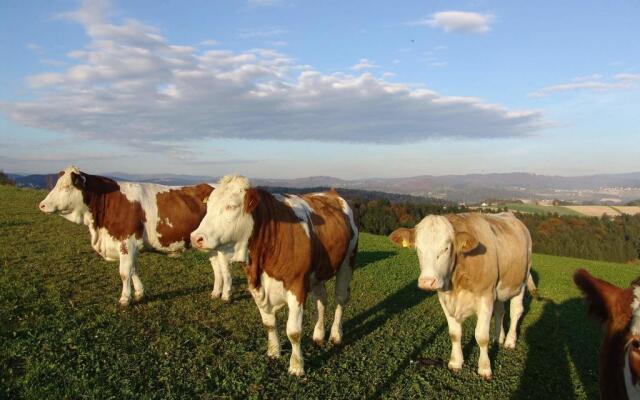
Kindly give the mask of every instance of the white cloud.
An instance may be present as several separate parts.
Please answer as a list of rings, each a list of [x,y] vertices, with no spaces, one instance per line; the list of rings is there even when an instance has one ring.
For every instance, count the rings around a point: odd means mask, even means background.
[[[203,46],[214,46],[219,45],[219,42],[215,40],[211,39],[206,39],[208,40],[204,40],[199,43],[198,44],[198,45]]]
[[[239,37],[244,39],[261,38],[269,38],[286,34],[288,31],[280,27],[268,27],[264,28],[239,29],[238,32]]]
[[[118,24],[107,20],[108,9],[97,7],[98,15],[89,14],[92,2],[85,2],[80,9],[64,15],[82,24],[91,40],[86,47],[69,53],[75,63],[58,73],[51,72],[28,77],[34,100],[0,103],[0,107],[12,120],[25,126],[47,129],[85,140],[94,140],[132,147],[143,151],[177,154],[187,151],[191,141],[221,138],[247,139],[308,140],[331,142],[388,143],[408,143],[436,137],[468,138],[514,137],[532,134],[545,125],[541,114],[535,111],[516,111],[475,98],[445,96],[422,87],[390,82],[367,73],[321,73],[310,66],[299,64],[291,57],[271,49],[250,49],[245,51],[215,50],[201,51],[191,47],[172,45],[153,27],[130,19]]]
[[[379,66],[369,60],[365,58],[361,58],[358,63],[351,67],[351,70],[358,71],[366,69],[378,68]]]
[[[409,25],[417,25],[428,26],[434,28],[440,28],[447,32],[456,32],[471,33],[475,34],[489,32],[490,26],[494,19],[493,15],[472,12],[456,11],[443,11],[432,14],[429,18],[409,23]]]
[[[44,48],[41,46],[37,44],[31,43],[29,43],[25,46],[32,51],[37,54],[43,54],[44,52]]]
[[[603,76],[599,74],[594,74],[586,76],[575,77],[571,82],[552,85],[542,88],[529,94],[530,97],[543,97],[553,93],[581,91],[602,91],[600,92],[615,90],[629,89],[636,88],[640,82],[640,74],[626,73],[621,73],[613,76],[613,78],[605,81]]]

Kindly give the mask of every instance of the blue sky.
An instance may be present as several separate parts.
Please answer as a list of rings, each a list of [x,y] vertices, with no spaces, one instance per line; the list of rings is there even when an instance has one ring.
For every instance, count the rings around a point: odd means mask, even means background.
[[[5,1],[0,4],[0,117],[0,169],[28,173],[56,171],[72,163],[89,172],[176,173],[216,175],[237,172],[256,177],[281,178],[324,175],[351,178],[523,171],[544,174],[573,175],[637,171],[640,133],[640,25],[640,3],[633,1],[494,2],[480,1],[440,2],[297,1],[287,0],[212,1]]]

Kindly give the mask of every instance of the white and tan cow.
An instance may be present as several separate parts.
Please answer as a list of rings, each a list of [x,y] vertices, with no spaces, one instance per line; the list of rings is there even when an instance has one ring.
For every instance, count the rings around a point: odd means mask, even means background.
[[[251,187],[247,179],[240,176],[228,176],[221,179],[215,191],[210,195],[207,205],[207,213],[197,230],[192,233],[191,239],[194,247],[206,249],[234,247],[234,260],[245,260],[249,290],[257,305],[268,334],[268,357],[279,357],[280,345],[277,334],[275,312],[286,304],[289,310],[286,332],[292,346],[289,373],[300,376],[304,374],[304,365],[300,343],[302,330],[303,310],[307,295],[311,290],[317,300],[318,319],[312,336],[316,343],[322,344],[325,336],[324,313],[327,298],[324,282],[336,275],[335,295],[336,307],[330,338],[336,344],[342,341],[342,315],[349,296],[349,287],[357,249],[358,233],[350,206],[334,191],[297,196],[291,195],[273,195],[265,191]]]
[[[56,213],[74,223],[86,225],[89,229],[93,249],[106,260],[120,262],[119,270],[123,286],[119,303],[123,306],[129,305],[131,298],[131,283],[135,290],[134,299],[139,300],[144,296],[144,288],[136,269],[136,257],[141,250],[151,250],[173,255],[190,247],[190,232],[198,226],[206,211],[206,200],[214,188],[208,184],[180,187],[173,187],[147,183],[118,182],[108,178],[84,173],[73,165],[60,172],[55,186],[39,205],[40,210],[46,213]],[[226,254],[214,253],[210,259],[214,272],[214,289],[211,296],[229,299],[231,283]]]
[[[533,294],[536,288],[530,275],[531,257],[531,237],[526,227],[512,213],[491,214],[467,213],[442,216],[431,215],[424,218],[416,227],[415,242],[421,270],[418,282],[419,288],[430,291],[437,290],[439,300],[447,320],[452,346],[451,357],[448,365],[451,370],[461,370],[463,363],[463,355],[461,346],[462,324],[465,319],[473,314],[477,315],[475,337],[480,349],[478,374],[487,379],[491,379],[492,373],[488,352],[491,316],[495,313],[495,340],[507,348],[515,348],[517,336],[517,323],[523,312],[523,301],[526,285]],[[503,326],[504,302],[510,300],[510,313],[511,321],[506,340]]]

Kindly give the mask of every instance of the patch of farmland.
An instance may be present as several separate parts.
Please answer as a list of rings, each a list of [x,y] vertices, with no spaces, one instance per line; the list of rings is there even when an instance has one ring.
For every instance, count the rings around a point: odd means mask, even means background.
[[[616,206],[612,208],[614,208],[618,211],[623,214],[632,215],[640,214],[640,206]]]
[[[604,215],[613,216],[617,216],[622,214],[615,209],[609,206],[587,205],[581,206],[566,206],[566,208],[570,209],[579,213],[586,216],[595,217],[600,217]]]

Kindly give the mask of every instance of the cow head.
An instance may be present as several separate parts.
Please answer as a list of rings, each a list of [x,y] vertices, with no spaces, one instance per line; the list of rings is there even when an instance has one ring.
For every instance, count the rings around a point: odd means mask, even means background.
[[[431,215],[424,218],[415,228],[415,243],[421,271],[418,281],[419,288],[426,290],[449,290],[451,275],[457,257],[470,252],[478,246],[478,240],[467,232],[456,232],[450,221],[444,216]]]
[[[257,205],[259,198],[257,191],[251,187],[248,179],[238,175],[230,175],[222,178],[207,200],[207,212],[197,229],[191,235],[191,240],[193,247],[201,250],[229,248],[233,248],[234,255],[231,261],[247,261],[248,241],[253,231],[254,221],[251,213]]]
[[[574,281],[584,294],[589,305],[589,312],[601,322],[605,329],[605,335],[600,354],[600,393],[602,398],[625,398],[623,392],[628,399],[640,399],[640,286],[634,286],[628,289],[622,289],[607,282],[594,277],[585,270],[580,269],[574,275]]]
[[[79,223],[83,223],[83,217],[88,209],[83,200],[83,196],[82,189],[84,188],[86,181],[84,174],[75,166],[70,166],[63,171],[59,171],[58,179],[54,187],[48,194],[45,199],[39,203],[39,209],[46,213],[56,213],[73,222]]]

